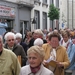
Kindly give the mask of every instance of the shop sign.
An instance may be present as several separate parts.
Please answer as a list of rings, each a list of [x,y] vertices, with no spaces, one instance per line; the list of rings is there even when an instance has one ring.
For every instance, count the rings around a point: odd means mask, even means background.
[[[15,8],[13,8],[5,6],[0,6],[0,16],[6,16],[11,17],[15,17]]]

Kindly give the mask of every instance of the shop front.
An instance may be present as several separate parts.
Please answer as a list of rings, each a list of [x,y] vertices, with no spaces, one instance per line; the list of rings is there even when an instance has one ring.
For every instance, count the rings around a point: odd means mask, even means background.
[[[2,27],[5,28],[6,31],[11,31],[11,29],[14,29],[14,31],[16,31],[16,32],[21,32],[24,35],[25,34],[25,30],[27,29],[27,30],[30,30],[31,29],[31,9],[33,8],[33,5],[30,4],[29,6],[25,4],[23,4],[24,2],[23,3],[20,3],[20,2],[14,3],[14,2],[9,2],[9,1],[0,0],[0,20],[1,20],[1,23],[4,23],[4,24],[7,23],[7,27]],[[31,0],[30,0],[31,1]],[[30,7],[29,7],[30,6]],[[31,6],[32,6],[32,7]],[[5,31],[4,31],[5,32]]]
[[[7,31],[11,31],[12,27],[13,29],[13,24],[15,17],[15,9],[14,8],[2,5],[0,5],[0,35],[2,35]]]

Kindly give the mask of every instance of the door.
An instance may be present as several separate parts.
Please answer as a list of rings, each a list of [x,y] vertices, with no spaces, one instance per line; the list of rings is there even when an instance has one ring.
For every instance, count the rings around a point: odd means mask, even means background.
[[[20,32],[22,35],[22,37],[23,39],[26,33],[29,29],[28,25],[28,21],[20,21]]]

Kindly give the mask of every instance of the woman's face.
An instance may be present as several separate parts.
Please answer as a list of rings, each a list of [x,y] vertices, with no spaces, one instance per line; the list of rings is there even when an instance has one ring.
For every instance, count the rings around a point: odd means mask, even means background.
[[[41,62],[42,64],[42,59],[40,57],[37,53],[30,53],[28,56],[28,60],[31,67],[36,67],[40,65]]]
[[[34,33],[34,39],[35,39],[39,38],[39,34],[38,33]]]
[[[69,38],[68,35],[65,35],[63,38],[64,41],[67,42]]]
[[[57,37],[52,37],[50,41],[50,45],[54,48],[58,47],[59,45],[59,41]]]

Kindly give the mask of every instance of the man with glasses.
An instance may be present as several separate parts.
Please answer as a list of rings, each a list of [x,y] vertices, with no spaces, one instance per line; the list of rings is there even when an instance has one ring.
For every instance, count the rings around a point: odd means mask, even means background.
[[[4,37],[5,39],[5,43],[4,47],[8,49],[13,51],[17,56],[21,56],[22,61],[20,62],[22,62],[21,66],[24,66],[26,63],[26,59],[27,61],[25,52],[22,46],[17,44],[16,45],[16,41],[15,34],[11,32],[7,32],[9,33],[6,33]]]

